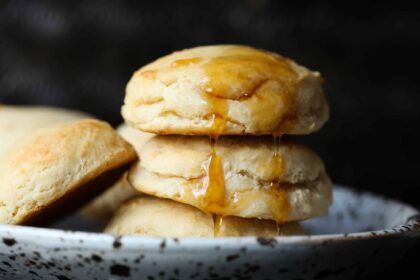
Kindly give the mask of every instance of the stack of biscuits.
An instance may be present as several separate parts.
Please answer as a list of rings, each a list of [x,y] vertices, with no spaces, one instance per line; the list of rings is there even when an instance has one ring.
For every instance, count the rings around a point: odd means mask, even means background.
[[[41,107],[0,106],[0,223],[44,226],[86,205],[81,214],[106,224],[105,231],[113,234],[170,237],[274,236],[304,234],[299,221],[326,214],[332,200],[332,186],[321,159],[305,146],[283,140],[283,134],[307,134],[317,131],[328,120],[329,108],[322,90],[320,75],[276,54],[245,46],[221,45],[194,48],[173,53],[144,66],[134,74],[127,86],[125,102],[122,111],[126,123],[115,131],[110,125],[79,112]]]
[[[131,192],[127,196],[133,196],[119,207],[105,229],[108,233],[176,237],[271,236],[303,234],[299,221],[326,214],[332,200],[332,186],[321,159],[313,152],[302,145],[286,141],[281,137],[288,134],[301,135],[318,131],[328,119],[329,108],[321,87],[322,80],[318,72],[313,72],[289,59],[273,53],[245,46],[229,45],[219,45],[193,48],[173,53],[156,60],[136,71],[127,86],[125,102],[121,112],[132,133],[138,135],[127,140],[135,147],[140,160],[132,166],[121,185],[130,185],[139,193]],[[118,194],[118,185],[111,190]]]

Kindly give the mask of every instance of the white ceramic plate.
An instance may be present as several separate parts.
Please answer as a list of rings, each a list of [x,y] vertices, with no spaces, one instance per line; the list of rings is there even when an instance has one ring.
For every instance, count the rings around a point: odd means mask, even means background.
[[[310,232],[310,236],[281,237],[269,239],[251,237],[247,238],[226,238],[214,239],[192,238],[177,238],[118,237],[105,234],[52,229],[46,229],[18,226],[0,225],[0,279],[149,279],[302,279],[349,279],[362,278],[391,264],[401,258],[406,251],[420,237],[420,220],[419,211],[402,203],[365,193],[356,192],[343,187],[336,186],[334,194],[334,204],[327,217],[312,220],[303,223]],[[60,227],[88,228],[80,217],[73,217]]]

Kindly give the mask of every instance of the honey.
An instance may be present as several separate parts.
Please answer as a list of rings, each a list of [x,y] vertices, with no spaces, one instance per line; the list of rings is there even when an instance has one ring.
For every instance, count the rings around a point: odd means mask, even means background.
[[[216,143],[219,137],[223,132],[226,126],[228,110],[228,104],[226,99],[221,98],[216,95],[209,94],[208,90],[213,91],[218,89],[204,88],[202,93],[209,107],[211,122],[210,131],[209,131],[211,150],[210,156],[203,166],[205,171],[205,176],[203,180],[201,193],[199,199],[202,209],[210,213],[223,213],[223,210],[226,206],[225,184],[222,159],[217,155],[216,148]],[[189,61],[182,61],[182,63],[191,63],[190,59]],[[196,61],[196,59],[192,59],[191,60]]]
[[[223,223],[223,216],[217,215],[218,214],[213,214],[214,228],[214,237],[219,237],[221,235],[221,231]]]
[[[271,182],[268,192],[273,195],[276,199],[272,202],[270,206],[272,210],[275,214],[275,219],[278,225],[284,223],[290,211],[290,207],[285,190],[280,181],[285,171],[284,166],[283,160],[280,154],[280,142],[281,136],[273,136],[274,142],[274,148],[273,159],[275,167],[274,169],[275,171],[274,181]]]
[[[272,159],[274,167],[274,173],[272,177],[276,179],[274,180],[276,184],[279,184],[280,178],[283,176],[284,172],[284,166],[283,159],[280,154],[280,145],[281,137],[277,136],[273,136],[274,148]]]
[[[252,96],[269,81],[275,81],[281,85],[277,90],[280,99],[282,103],[281,110],[281,119],[272,134],[277,136],[290,131],[295,120],[296,105],[294,101],[296,93],[296,85],[299,79],[298,75],[292,68],[289,60],[278,55],[248,47],[232,47],[226,48],[222,54],[210,59],[203,64],[205,76],[206,77],[202,84],[202,91],[208,96],[217,97],[213,98],[206,97],[210,107],[210,111],[214,113],[216,119],[226,120],[226,110],[224,110],[227,100],[241,100]]]
[[[206,174],[203,180],[202,184],[202,188],[200,192],[195,197],[199,199],[201,207],[206,211],[210,213],[222,213],[226,203],[225,188],[224,176],[222,160],[216,153],[215,142],[216,140],[211,139],[211,153],[209,158],[203,165]]]
[[[203,85],[204,91],[214,96],[231,99],[238,99],[242,97],[249,97],[260,84],[267,80],[275,80],[281,83],[286,90],[293,94],[290,90],[293,85],[297,80],[298,77],[296,73],[290,66],[290,62],[286,59],[275,54],[244,46],[227,48],[223,53],[204,64],[204,69],[207,79]]]
[[[201,59],[196,57],[192,58],[180,59],[174,61],[171,65],[171,66],[177,68],[175,67],[180,67],[192,65],[197,63],[201,61]]]
[[[289,214],[290,210],[290,205],[288,201],[286,193],[284,189],[281,185],[274,185],[274,183],[268,191],[271,196],[269,197],[271,198],[269,204],[271,209],[274,214],[274,218],[277,223],[281,225],[282,224],[284,224]]]
[[[290,206],[287,200],[286,193],[280,182],[284,172],[284,163],[279,151],[280,136],[291,130],[295,113],[295,87],[298,80],[298,76],[287,59],[277,55],[247,47],[230,47],[216,57],[206,60],[198,58],[189,58],[177,60],[172,63],[171,67],[183,67],[200,62],[203,66],[205,77],[201,84],[202,95],[207,103],[209,113],[207,117],[212,121],[209,130],[211,149],[210,157],[202,164],[205,175],[202,181],[200,190],[193,194],[199,203],[200,208],[208,213],[219,214],[214,216],[215,230],[216,237],[223,222],[223,217],[228,209],[245,207],[247,203],[241,199],[247,200],[243,196],[237,201],[227,201],[226,195],[222,159],[217,155],[216,144],[218,137],[223,134],[228,120],[229,106],[229,100],[239,100],[250,97],[268,81],[275,81],[280,84],[279,91],[283,118],[279,122],[277,127],[272,133],[275,141],[273,156],[274,172],[273,176],[274,180],[269,188],[258,190],[266,193],[268,202],[278,224],[284,223],[290,210]]]
[[[220,226],[223,225],[223,216],[232,211],[243,209],[252,202],[253,195],[249,193],[242,195],[237,195],[228,200],[226,195],[222,159],[216,153],[216,148],[215,144],[217,140],[212,138],[210,142],[211,144],[211,153],[209,157],[203,164],[205,175],[202,181],[200,191],[195,193],[195,197],[198,201],[201,209],[209,213],[218,214],[214,216],[215,230],[216,235],[220,230]],[[267,202],[277,224],[280,225],[284,223],[288,217],[290,210],[290,205],[288,201],[286,192],[280,181],[284,173],[284,162],[279,151],[280,137],[274,137],[274,149],[271,162],[274,166],[273,170],[274,174],[270,177],[274,178],[269,187],[257,190],[260,194],[265,193]]]
[[[227,122],[227,118],[228,106],[227,101],[216,97],[211,96],[207,96],[206,98],[208,103],[211,108],[211,111],[214,112],[211,116],[211,120],[212,120],[210,128],[209,135],[211,139],[217,141],[218,137],[222,134],[226,126]]]

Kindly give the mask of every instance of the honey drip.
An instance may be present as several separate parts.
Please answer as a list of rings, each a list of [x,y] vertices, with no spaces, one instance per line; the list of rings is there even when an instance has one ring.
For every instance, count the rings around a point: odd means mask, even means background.
[[[284,165],[283,160],[280,154],[280,136],[274,136],[274,151],[273,158],[275,170],[274,179],[271,183],[270,187],[269,192],[277,198],[271,203],[271,207],[275,213],[275,215],[277,226],[277,234],[279,234],[280,230],[279,228],[285,221],[290,211],[290,205],[287,199],[287,196],[285,191],[281,184],[280,180],[284,173]]]
[[[225,208],[231,206],[226,204],[224,177],[222,159],[217,155],[215,145],[219,135],[223,134],[227,124],[229,111],[228,100],[237,100],[249,97],[254,94],[261,85],[270,80],[275,81],[281,84],[281,88],[282,112],[283,118],[273,133],[275,144],[275,148],[273,156],[274,172],[274,180],[267,191],[273,199],[269,203],[275,214],[276,222],[281,225],[287,217],[290,210],[290,206],[287,200],[286,194],[280,183],[284,170],[283,161],[279,153],[279,147],[280,135],[291,130],[294,121],[295,105],[294,101],[295,91],[295,85],[298,80],[298,76],[287,59],[273,54],[246,47],[231,47],[216,57],[203,62],[205,78],[202,82],[202,94],[208,106],[208,118],[212,121],[208,131],[211,141],[211,153],[208,159],[203,165],[205,173],[201,188],[195,195],[200,202],[200,208],[207,212],[223,215]],[[192,58],[178,60],[172,63],[172,67],[181,67],[201,62],[199,58]],[[215,229],[215,235],[219,234],[222,217],[217,215],[214,217]],[[279,233],[279,225],[276,229]]]
[[[275,138],[279,138],[284,134],[289,132],[292,131],[297,121],[297,117],[295,101],[292,95],[291,94],[287,94],[282,96],[282,100],[285,113],[284,114],[279,124],[273,133],[272,133]]]
[[[210,213],[214,213],[223,214],[223,211],[226,206],[225,184],[222,159],[217,155],[216,148],[216,143],[218,138],[223,132],[226,126],[228,110],[228,104],[226,100],[207,93],[209,89],[205,89],[202,93],[208,105],[211,119],[211,125],[209,131],[211,150],[210,158],[204,163],[205,176],[203,182],[200,200],[201,207],[206,211]],[[216,220],[221,223],[221,218]],[[215,231],[218,231],[216,226]]]
[[[200,191],[198,196],[200,200],[201,207],[206,211],[210,213],[222,213],[226,203],[224,177],[222,159],[216,154],[215,141],[217,140],[211,139],[211,153],[209,158],[204,164],[204,168],[206,175],[204,178],[201,191]]]
[[[211,95],[231,99],[237,99],[252,94],[256,87],[266,80],[275,80],[279,82],[286,88],[287,88],[296,81],[298,77],[295,71],[292,69],[288,60],[280,56],[267,52],[248,47],[238,46],[232,46],[224,50],[224,52],[206,62],[204,68],[207,79],[204,84],[204,90]]]
[[[220,54],[204,63],[204,70],[206,78],[203,82],[203,91],[208,95],[222,99],[239,100],[250,97],[255,94],[267,81],[275,81],[281,85],[278,91],[278,95],[282,102],[281,111],[281,119],[273,131],[274,136],[289,132],[293,129],[293,124],[296,123],[296,105],[294,101],[296,93],[296,85],[299,80],[299,76],[292,67],[289,60],[275,54],[247,47],[230,47]],[[218,111],[213,111],[217,116],[221,117]],[[259,108],[249,108],[253,111]]]
[[[219,237],[221,234],[221,228],[223,224],[223,216],[217,215],[218,214],[213,214],[214,228],[214,237]]]
[[[212,141],[217,141],[218,137],[222,134],[225,129],[227,123],[228,113],[228,105],[227,100],[209,95],[205,93],[203,93],[207,102],[208,107],[210,112],[212,112],[210,116],[211,120],[211,125],[209,131],[209,135]]]

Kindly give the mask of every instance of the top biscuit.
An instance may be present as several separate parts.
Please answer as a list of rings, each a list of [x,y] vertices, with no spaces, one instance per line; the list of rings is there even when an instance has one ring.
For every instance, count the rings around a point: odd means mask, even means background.
[[[318,72],[313,72],[289,59],[273,53],[245,46],[231,45],[218,45],[192,48],[167,55],[143,67],[134,73],[126,88],[125,104],[122,109],[122,114],[127,122],[143,131],[162,134],[208,135],[212,136],[223,135],[239,135],[250,134],[255,135],[308,134],[317,130],[328,120],[329,108],[321,87],[322,80]]]

